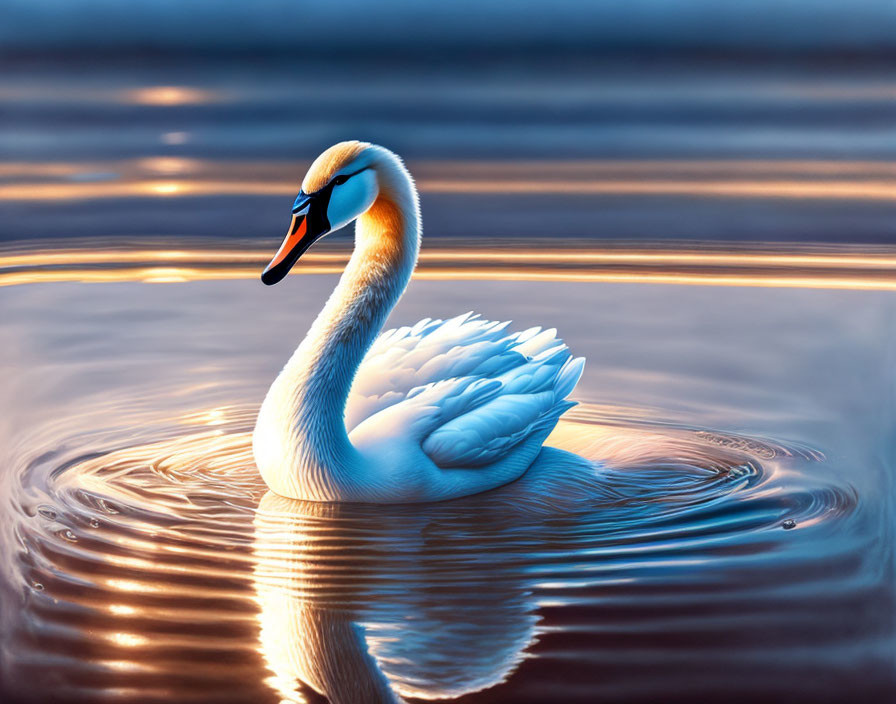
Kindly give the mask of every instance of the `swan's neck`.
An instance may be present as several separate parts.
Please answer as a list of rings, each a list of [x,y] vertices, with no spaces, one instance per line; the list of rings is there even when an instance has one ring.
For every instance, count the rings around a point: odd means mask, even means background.
[[[294,449],[293,470],[300,474],[296,478],[305,489],[319,487],[319,498],[327,499],[331,489],[349,479],[357,455],[348,438],[344,422],[344,410],[355,372],[407,285],[415,265],[419,248],[419,215],[411,184],[408,180],[405,193],[383,192],[368,211],[357,220],[355,250],[336,288],[303,341],[287,364],[277,382],[289,411],[289,426],[295,434],[290,440]]]

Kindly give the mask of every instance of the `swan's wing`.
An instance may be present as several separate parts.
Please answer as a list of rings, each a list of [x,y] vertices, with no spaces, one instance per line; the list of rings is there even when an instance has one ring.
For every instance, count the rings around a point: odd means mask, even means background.
[[[347,430],[351,431],[361,422],[385,408],[405,400],[413,389],[444,380],[471,375],[483,377],[495,376],[524,362],[527,355],[531,356],[556,343],[554,330],[531,329],[509,335],[504,332],[510,322],[494,322],[481,320],[474,314],[468,313],[445,321],[425,319],[413,326],[394,329],[382,333],[373,344],[359,367],[346,405],[345,420]]]
[[[566,346],[561,344],[530,359],[524,364],[514,368],[489,381],[500,385],[485,402],[473,402],[460,414],[446,413],[422,444],[423,451],[441,468],[478,467],[488,465],[499,460],[533,434],[547,434],[554,426],[562,413],[575,404],[565,399],[580,378],[584,365],[584,358],[572,359]]]
[[[582,373],[584,359],[572,359],[566,346],[556,338],[556,331],[537,328],[505,335],[506,324],[479,320],[469,314],[445,322],[426,320],[414,326],[384,333],[374,345],[359,372],[348,404],[347,425],[349,429],[387,409],[412,423],[426,453],[440,468],[481,467],[497,461],[533,434],[553,427],[562,412],[574,404],[564,401]]]

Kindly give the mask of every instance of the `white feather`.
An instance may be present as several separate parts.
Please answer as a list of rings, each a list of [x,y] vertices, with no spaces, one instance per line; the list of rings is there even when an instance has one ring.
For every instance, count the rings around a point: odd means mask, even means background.
[[[536,429],[552,428],[567,405],[561,404],[582,374],[584,359],[572,359],[566,346],[555,337],[556,330],[539,331],[534,328],[523,333],[503,334],[509,322],[491,323],[467,314],[446,322],[425,320],[414,326],[387,331],[380,336],[359,369],[346,407],[346,425],[351,430],[364,421],[377,424],[377,413],[403,402],[414,403],[421,408],[436,405],[440,413],[430,415],[432,423],[421,447],[439,468],[482,467],[503,457]],[[538,353],[529,359],[523,353]]]

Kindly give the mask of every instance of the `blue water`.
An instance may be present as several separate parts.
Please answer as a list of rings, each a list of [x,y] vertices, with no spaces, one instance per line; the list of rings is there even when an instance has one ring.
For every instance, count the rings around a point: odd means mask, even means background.
[[[341,56],[320,60],[261,57],[213,58],[190,54],[179,57],[9,59],[0,80],[4,109],[0,138],[5,167],[0,175],[0,240],[106,236],[124,242],[137,238],[201,236],[256,239],[268,246],[282,235],[305,168],[322,149],[342,139],[365,139],[386,145],[405,158],[420,183],[427,240],[496,238],[671,241],[892,243],[896,218],[896,113],[892,67],[886,61],[866,62],[642,58],[596,58],[592,56],[482,57],[463,62]]]

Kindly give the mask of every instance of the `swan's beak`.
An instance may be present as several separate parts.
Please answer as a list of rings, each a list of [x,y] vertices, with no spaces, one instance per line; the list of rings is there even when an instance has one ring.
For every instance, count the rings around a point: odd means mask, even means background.
[[[292,221],[286,236],[278,251],[261,275],[262,282],[267,285],[273,285],[283,279],[306,250],[318,239],[329,232],[329,227],[325,217],[320,217],[315,211],[315,204],[312,198],[307,198],[300,206],[298,198],[293,211]]]

